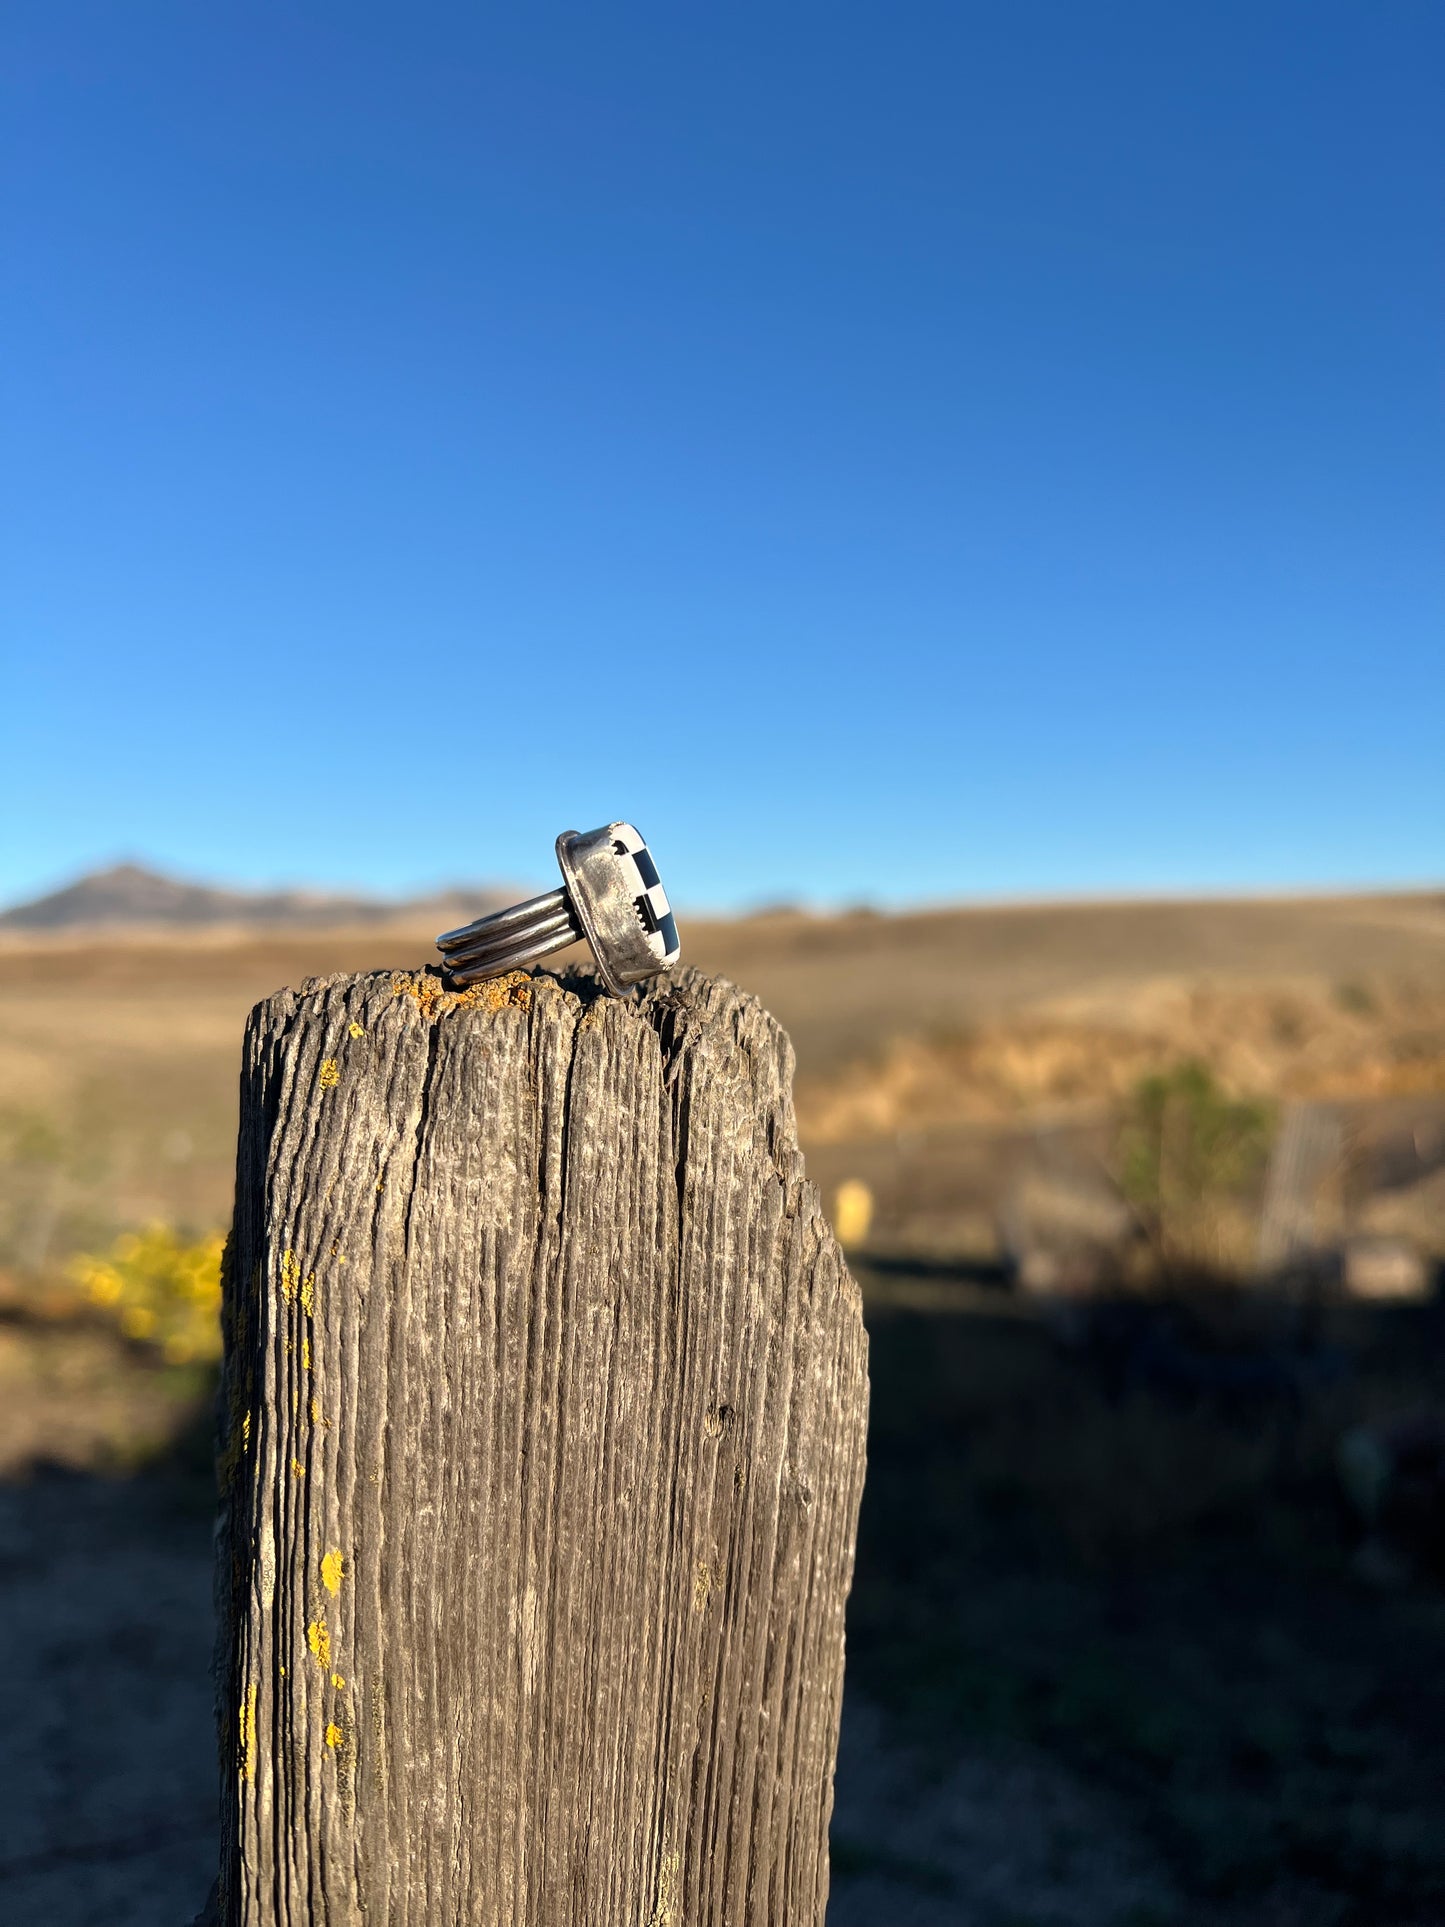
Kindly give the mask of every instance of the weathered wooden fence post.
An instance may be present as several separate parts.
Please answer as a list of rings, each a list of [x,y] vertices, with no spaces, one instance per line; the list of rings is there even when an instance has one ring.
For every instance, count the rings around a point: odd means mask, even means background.
[[[332,977],[274,997],[253,1012],[245,1044],[236,1216],[225,1293],[218,1660],[224,1833],[215,1915],[229,1927],[461,1927],[812,1927],[823,1918],[847,1593],[865,1456],[866,1350],[857,1298],[795,1147],[789,1043],[763,1010],[728,984],[683,971],[630,1005],[595,995],[588,983],[516,976],[452,993],[436,975]]]

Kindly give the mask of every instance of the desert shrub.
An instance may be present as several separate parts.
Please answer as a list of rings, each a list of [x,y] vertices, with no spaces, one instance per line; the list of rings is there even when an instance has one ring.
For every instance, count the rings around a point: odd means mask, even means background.
[[[1379,1000],[1369,986],[1354,979],[1338,982],[1334,989],[1334,999],[1338,1007],[1350,1014],[1363,1017],[1373,1017],[1379,1013]]]
[[[1168,1071],[1141,1079],[1134,1089],[1116,1140],[1115,1165],[1119,1185],[1135,1212],[1155,1262],[1167,1273],[1231,1270],[1246,1262],[1252,1231],[1252,1202],[1272,1137],[1273,1111],[1267,1104],[1228,1096],[1205,1064],[1191,1060]]]
[[[189,1243],[169,1226],[157,1224],[119,1238],[106,1256],[82,1255],[73,1260],[69,1270],[94,1305],[103,1308],[128,1338],[157,1348],[169,1363],[209,1362],[220,1356],[221,1261],[225,1241],[219,1233]]]

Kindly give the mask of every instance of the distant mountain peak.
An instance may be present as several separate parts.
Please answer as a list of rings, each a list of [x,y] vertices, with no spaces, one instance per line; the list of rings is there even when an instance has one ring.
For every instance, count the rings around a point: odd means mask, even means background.
[[[230,889],[178,879],[133,861],[124,861],[88,874],[56,890],[0,912],[0,930],[46,932],[93,926],[125,927],[155,925],[192,928],[229,924],[246,926],[311,925],[382,921],[435,907],[454,918],[458,908],[473,917],[514,899],[494,888],[457,889],[412,903],[397,904],[355,895],[292,890],[263,892]]]

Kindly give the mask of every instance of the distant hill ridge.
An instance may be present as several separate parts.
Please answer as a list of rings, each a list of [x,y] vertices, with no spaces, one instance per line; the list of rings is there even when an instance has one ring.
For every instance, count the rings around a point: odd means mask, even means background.
[[[0,912],[0,931],[55,931],[81,927],[163,925],[194,928],[210,925],[285,926],[324,926],[355,922],[379,923],[431,912],[443,920],[462,921],[516,901],[520,893],[495,887],[461,888],[404,902],[308,891],[250,892],[187,882],[130,863],[94,872],[55,891]]]

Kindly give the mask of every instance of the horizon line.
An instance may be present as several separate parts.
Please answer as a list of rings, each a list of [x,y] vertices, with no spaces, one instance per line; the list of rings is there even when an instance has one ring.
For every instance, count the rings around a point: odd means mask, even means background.
[[[855,915],[922,916],[974,909],[1102,908],[1197,903],[1340,901],[1368,897],[1421,898],[1445,892],[1445,875],[1428,878],[1381,880],[1339,879],[1327,882],[1284,882],[1189,886],[1165,884],[1130,888],[1108,885],[1056,891],[973,891],[889,901],[860,894],[821,898],[783,892],[731,905],[678,900],[683,915],[700,921],[730,921],[792,914],[825,918]],[[451,881],[398,894],[359,887],[296,882],[242,883],[158,868],[130,857],[69,874],[50,887],[0,903],[0,916],[26,909],[116,870],[133,869],[167,883],[230,894],[242,899],[281,896],[357,902],[398,912],[443,897],[532,887],[513,879]]]

